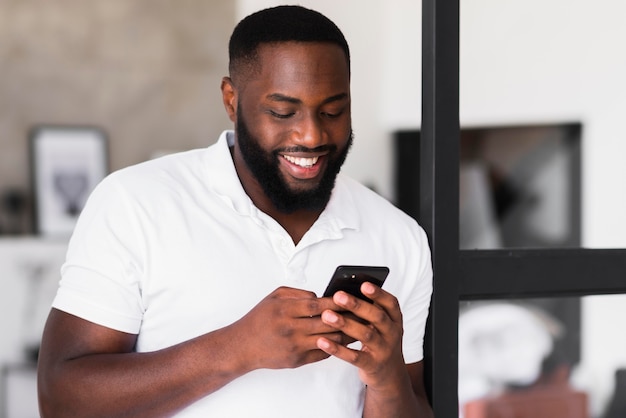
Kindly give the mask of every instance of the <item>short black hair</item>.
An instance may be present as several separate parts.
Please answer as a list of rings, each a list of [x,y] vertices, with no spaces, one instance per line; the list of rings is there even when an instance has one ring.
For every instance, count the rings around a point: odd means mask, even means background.
[[[245,69],[256,69],[255,62],[258,57],[258,48],[261,44],[287,42],[322,42],[336,44],[342,49],[346,57],[349,71],[350,67],[350,56],[348,44],[341,30],[327,17],[316,11],[299,6],[285,5],[260,10],[246,17],[238,23],[231,36],[229,43],[229,71],[232,78],[237,73]]]

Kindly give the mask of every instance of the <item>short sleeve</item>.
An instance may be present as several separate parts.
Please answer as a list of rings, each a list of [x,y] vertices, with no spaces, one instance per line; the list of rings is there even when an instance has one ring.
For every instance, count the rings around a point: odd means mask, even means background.
[[[53,307],[97,324],[127,333],[138,333],[142,320],[143,312],[141,292],[142,288],[141,284],[143,261],[141,225],[138,221],[140,217],[140,207],[133,202],[115,172],[101,182],[90,196],[81,214],[69,243],[66,260],[61,269],[61,278],[60,285],[53,303]]]
[[[433,276],[430,250],[426,236],[422,228],[418,226],[415,231],[417,247],[412,253],[416,255],[407,260],[407,273],[412,276],[413,280],[407,280],[411,287],[407,290],[407,294],[402,307],[404,327],[403,348],[404,359],[407,364],[414,363],[422,360],[424,355],[423,347],[426,323],[428,316],[432,293],[432,280]]]

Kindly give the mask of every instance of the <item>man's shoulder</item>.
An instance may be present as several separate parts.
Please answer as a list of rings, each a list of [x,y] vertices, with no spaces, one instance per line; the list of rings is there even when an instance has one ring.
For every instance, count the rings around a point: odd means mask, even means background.
[[[396,240],[413,239],[418,236],[421,241],[425,232],[415,219],[401,210],[390,201],[373,190],[352,178],[344,175],[337,177],[337,192],[348,195],[340,199],[343,210],[347,210],[348,216],[358,217],[358,223],[362,231],[381,236],[387,236]],[[344,206],[349,204],[352,208],[348,208]]]
[[[201,161],[207,150],[206,148],[201,148],[177,152],[161,156],[132,165],[128,166],[116,171],[115,175],[122,176],[151,176],[163,172],[171,172],[177,170],[184,170],[194,169]]]
[[[157,188],[179,187],[196,183],[204,183],[208,179],[219,176],[213,172],[219,169],[219,165],[224,163],[219,161],[223,158],[219,150],[220,144],[216,143],[206,147],[172,153],[148,160],[119,169],[109,175],[111,181],[120,184],[123,188],[136,189],[159,187]]]
[[[216,168],[218,162],[223,159],[223,154],[227,154],[227,150],[226,139],[227,131],[225,131],[216,142],[205,147],[169,153],[161,156],[134,164],[120,169],[111,174],[113,176],[132,183],[133,179],[139,181],[153,181],[162,182],[164,179],[191,176],[196,177],[204,175],[207,168]]]
[[[415,221],[411,217],[397,207],[389,200],[381,195],[371,188],[348,176],[344,175],[337,176],[338,191],[342,193],[349,193],[354,205],[358,208],[361,213],[370,214],[376,216],[390,216],[397,217],[406,221]]]

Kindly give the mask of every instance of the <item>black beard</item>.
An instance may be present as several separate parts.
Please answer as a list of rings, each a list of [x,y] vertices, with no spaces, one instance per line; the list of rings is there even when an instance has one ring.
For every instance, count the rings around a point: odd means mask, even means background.
[[[251,134],[244,120],[241,110],[241,104],[238,105],[239,112],[236,123],[236,139],[244,161],[262,188],[265,194],[279,212],[289,214],[299,210],[320,211],[324,209],[330,199],[336,178],[345,160],[353,142],[353,134],[351,129],[348,141],[343,149],[338,150],[336,146],[324,146],[318,147],[313,150],[305,147],[298,147],[289,151],[329,151],[327,167],[317,187],[306,190],[293,190],[284,180],[279,169],[279,151],[267,152],[259,146],[259,140]]]

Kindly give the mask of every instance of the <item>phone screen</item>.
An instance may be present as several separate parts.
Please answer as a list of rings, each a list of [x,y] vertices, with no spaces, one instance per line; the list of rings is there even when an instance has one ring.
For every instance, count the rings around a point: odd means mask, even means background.
[[[370,299],[363,295],[360,289],[362,283],[367,282],[371,282],[381,288],[389,272],[388,267],[378,266],[353,266],[343,265],[337,267],[324,293],[323,297],[330,297],[340,290],[342,290],[365,301],[372,302]]]

